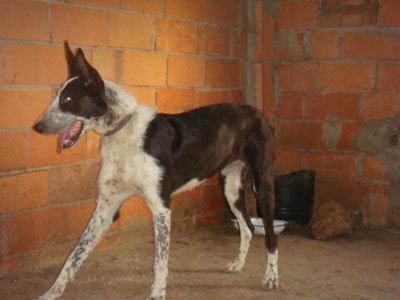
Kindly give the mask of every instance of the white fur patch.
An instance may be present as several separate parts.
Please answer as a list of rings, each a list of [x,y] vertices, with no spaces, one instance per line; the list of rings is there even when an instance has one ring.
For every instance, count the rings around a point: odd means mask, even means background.
[[[267,259],[268,259],[266,272],[262,281],[262,285],[266,290],[270,290],[279,288],[278,265],[278,249],[276,249],[274,253],[267,252]]]
[[[191,180],[174,191],[171,195],[172,196],[173,196],[182,192],[187,191],[193,190],[196,187],[202,184],[205,180],[200,181],[196,178]]]
[[[241,211],[238,210],[235,205],[239,198],[240,194],[240,189],[242,188],[241,175],[243,169],[245,165],[243,161],[236,161],[231,164],[222,170],[221,173],[225,177],[224,192],[231,209],[236,218],[237,219],[240,231],[240,243],[239,252],[236,258],[232,262],[227,265],[226,270],[230,272],[236,273],[241,271],[245,263],[245,261],[249,248],[252,234],[247,224]]]

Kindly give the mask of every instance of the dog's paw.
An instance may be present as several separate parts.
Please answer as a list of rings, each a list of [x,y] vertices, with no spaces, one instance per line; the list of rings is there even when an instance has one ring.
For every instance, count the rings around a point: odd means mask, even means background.
[[[278,278],[276,277],[270,277],[268,276],[262,280],[262,286],[264,290],[268,291],[272,290],[279,289],[279,285]]]
[[[227,264],[225,268],[225,271],[228,273],[237,273],[241,272],[242,269],[244,265],[245,264],[237,259],[234,260],[234,261]]]
[[[145,299],[150,300],[165,300],[166,296],[166,289],[164,288],[158,289],[154,289],[152,288],[150,295]]]

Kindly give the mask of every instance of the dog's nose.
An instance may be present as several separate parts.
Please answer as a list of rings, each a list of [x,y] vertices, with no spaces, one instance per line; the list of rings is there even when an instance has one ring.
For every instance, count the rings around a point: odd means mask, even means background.
[[[33,125],[32,129],[38,133],[43,133],[45,129],[45,124],[41,121],[37,122],[37,123]]]

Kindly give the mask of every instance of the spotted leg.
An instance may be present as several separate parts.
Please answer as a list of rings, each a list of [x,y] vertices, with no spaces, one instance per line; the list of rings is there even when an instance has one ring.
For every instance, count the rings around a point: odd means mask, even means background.
[[[67,259],[62,269],[57,278],[49,290],[37,299],[42,300],[52,300],[61,296],[66,288],[67,283],[73,280],[75,274],[93,249],[98,243],[112,222],[113,216],[114,214],[121,204],[121,200],[114,199],[113,201],[107,200],[103,197],[100,196],[97,201],[97,206],[86,228],[79,241]]]
[[[221,173],[223,181],[224,194],[235,217],[238,223],[240,232],[240,243],[239,252],[236,258],[226,266],[226,272],[237,273],[241,271],[245,263],[245,261],[249,248],[252,235],[253,226],[251,225],[244,206],[244,192],[242,184],[242,174],[246,164],[242,161],[236,161],[223,169]]]
[[[152,213],[154,226],[155,254],[153,272],[154,270],[154,281],[151,290],[150,295],[147,299],[158,300],[164,300],[166,296],[166,290],[168,270],[169,245],[170,243],[170,209],[165,207],[161,204],[161,200],[156,202],[149,205]]]
[[[258,211],[262,218],[265,230],[265,240],[267,251],[267,265],[265,274],[262,281],[263,288],[267,290],[271,290],[279,288],[278,273],[278,244],[277,237],[274,231],[273,222],[273,216],[275,200],[274,195],[274,170],[275,148],[275,142],[274,133],[271,127],[266,123],[262,124],[262,133],[256,133],[248,139],[245,151],[246,160],[252,174],[256,196]]]

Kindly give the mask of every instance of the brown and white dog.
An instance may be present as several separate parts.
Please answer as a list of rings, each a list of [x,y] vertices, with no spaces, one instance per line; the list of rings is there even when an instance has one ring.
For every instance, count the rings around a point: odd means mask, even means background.
[[[68,78],[61,86],[53,102],[33,126],[36,132],[47,135],[58,134],[57,148],[59,152],[75,144],[85,130],[93,129],[102,136],[102,166],[98,181],[99,194],[96,208],[85,230],[50,289],[38,299],[54,299],[62,295],[68,282],[73,280],[74,275],[107,230],[125,199],[133,195],[139,195],[144,198],[153,215],[155,242],[154,282],[148,299],[165,299],[168,269],[168,259],[170,239],[170,196],[194,187],[221,170],[224,193],[233,213],[238,221],[240,229],[240,249],[238,255],[225,269],[229,272],[239,272],[243,268],[249,247],[253,229],[244,207],[243,181],[246,174],[251,174],[258,206],[264,220],[268,262],[262,284],[266,290],[278,288],[278,261],[277,239],[273,229],[273,208],[274,204],[273,175],[274,150],[275,144],[274,131],[258,110],[248,105],[224,104],[213,105],[174,115],[157,113],[153,108],[138,104],[133,97],[116,84],[102,80],[98,72],[87,62],[81,49],[73,53],[65,41],[64,45],[68,69]]]

